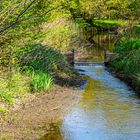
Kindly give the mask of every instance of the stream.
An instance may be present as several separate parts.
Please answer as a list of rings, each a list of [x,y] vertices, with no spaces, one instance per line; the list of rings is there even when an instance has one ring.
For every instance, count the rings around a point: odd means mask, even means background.
[[[83,88],[82,98],[78,105],[70,112],[68,116],[66,116],[62,125],[61,130],[65,140],[139,140],[140,138],[140,100],[135,94],[130,87],[129,87],[123,82],[116,78],[108,72],[104,65],[100,63],[96,63],[91,66],[76,66],[76,68],[86,71],[81,73],[86,75],[87,83]]]
[[[81,97],[80,102],[71,109],[60,124],[52,124],[51,131],[46,134],[41,140],[139,140],[140,138],[140,100],[135,93],[128,85],[111,74],[100,59],[100,62],[97,62],[93,60],[87,60],[83,62],[77,62],[75,65],[75,69],[81,69],[80,74],[84,76],[87,81],[85,85],[81,86]],[[100,51],[96,50],[100,53]],[[102,59],[102,54],[101,57]]]

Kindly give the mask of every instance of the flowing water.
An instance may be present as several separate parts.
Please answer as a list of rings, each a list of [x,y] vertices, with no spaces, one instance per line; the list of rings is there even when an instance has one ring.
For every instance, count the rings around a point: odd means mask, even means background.
[[[80,62],[74,65],[76,69],[81,69],[80,73],[82,74],[87,81],[87,83],[81,87],[81,99],[79,103],[73,107],[69,113],[64,118],[63,122],[60,124],[51,125],[51,129],[45,136],[40,139],[43,140],[140,140],[140,100],[129,86],[117,78],[114,77],[107,69],[102,62],[98,63],[93,62],[91,63],[84,62]]]
[[[77,69],[81,69],[84,71],[80,73],[85,75],[85,79],[87,79],[87,83],[82,87],[81,101],[75,106],[74,106],[67,116],[66,115],[61,125],[59,126],[55,125],[55,129],[46,135],[43,140],[139,140],[140,138],[140,100],[135,94],[132,89],[123,82],[111,75],[102,63],[94,63],[90,66],[81,64],[82,66],[79,64],[75,66]],[[54,137],[50,137],[51,134]]]
[[[76,66],[76,68],[84,70],[82,73],[86,75],[87,83],[83,88],[82,98],[78,105],[70,112],[68,116],[66,116],[62,125],[61,130],[65,140],[140,140],[140,101],[132,90],[123,82],[111,75],[108,71],[104,66],[104,65],[100,63],[96,63],[91,66]]]

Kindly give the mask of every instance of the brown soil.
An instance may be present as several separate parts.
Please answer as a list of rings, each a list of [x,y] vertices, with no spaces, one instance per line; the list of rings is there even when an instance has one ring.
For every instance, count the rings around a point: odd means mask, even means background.
[[[44,135],[45,135],[49,124],[54,123],[61,120],[66,114],[70,109],[70,107],[79,101],[80,97],[80,92],[77,88],[61,86],[56,85],[50,92],[50,93],[40,95],[39,97],[30,103],[26,105],[20,109],[16,111],[12,111],[8,116],[9,116],[5,121],[0,124],[0,139],[5,140],[12,140],[10,139],[19,140],[34,140],[38,139]]]

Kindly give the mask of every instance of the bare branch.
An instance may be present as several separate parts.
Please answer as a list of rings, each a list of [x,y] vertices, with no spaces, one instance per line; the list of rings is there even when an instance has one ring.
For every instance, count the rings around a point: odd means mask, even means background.
[[[37,18],[39,16],[36,16],[32,15],[25,19],[19,20],[22,15],[27,11],[33,3],[33,2],[36,2],[34,1],[36,0],[32,1],[32,4],[29,5],[25,10],[20,13],[16,19],[17,20],[13,20],[15,21],[6,26],[2,29],[0,30],[0,34],[1,34],[5,31],[14,26],[22,22],[33,18]],[[52,11],[57,9],[63,5],[59,5],[59,6],[53,8],[44,13],[42,16],[47,14]],[[62,8],[63,8],[67,6],[63,6]]]
[[[7,25],[1,29],[0,30],[0,34],[1,34],[8,29],[12,27],[18,23],[20,23],[20,21],[19,20],[22,15],[24,15],[25,12],[26,14],[26,12],[33,4],[36,0],[33,0],[25,9],[21,11],[14,21]]]

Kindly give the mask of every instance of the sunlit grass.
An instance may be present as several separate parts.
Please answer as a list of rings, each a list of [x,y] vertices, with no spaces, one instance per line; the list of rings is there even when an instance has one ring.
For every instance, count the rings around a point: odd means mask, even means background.
[[[84,27],[90,27],[91,26],[89,22],[88,24],[83,18],[76,18],[75,21],[79,26],[83,28]]]
[[[14,72],[11,74],[7,74],[4,76],[2,77],[1,75],[0,82],[0,102],[4,103],[8,105],[12,105],[10,104],[14,105],[15,102],[14,101],[15,97],[16,98],[22,97],[25,94],[29,92],[28,80],[25,77],[25,75],[23,75],[17,71],[16,73]]]
[[[43,91],[47,91],[52,87],[53,83],[53,79],[51,75],[47,73],[45,73],[41,71],[36,71],[38,72],[33,72],[31,75],[30,82],[30,86],[32,91],[37,91],[38,92]]]
[[[0,100],[1,102],[5,102],[11,104],[15,103],[14,102],[12,94],[4,92],[0,92]]]
[[[5,114],[6,114],[7,111],[5,111],[7,110],[2,107],[0,107],[0,113]]]
[[[106,19],[108,20],[93,20],[93,24],[97,26],[106,27],[113,27],[118,26],[116,27],[121,26],[127,26],[128,24],[128,22],[126,21],[116,20],[112,20]]]

